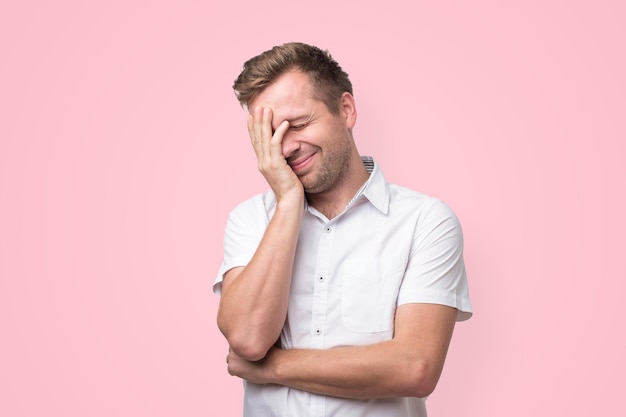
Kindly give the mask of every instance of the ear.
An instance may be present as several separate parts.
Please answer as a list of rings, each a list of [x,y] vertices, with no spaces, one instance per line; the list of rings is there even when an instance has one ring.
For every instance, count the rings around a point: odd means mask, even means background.
[[[340,98],[339,109],[341,117],[345,120],[347,129],[352,129],[356,122],[357,114],[355,102],[354,97],[349,92],[344,92]]]

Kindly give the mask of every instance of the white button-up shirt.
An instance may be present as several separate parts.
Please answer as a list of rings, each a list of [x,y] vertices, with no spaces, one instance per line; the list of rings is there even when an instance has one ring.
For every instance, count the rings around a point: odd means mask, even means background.
[[[390,340],[393,334],[395,308],[404,303],[436,303],[456,308],[458,321],[468,319],[472,313],[463,258],[462,230],[454,213],[441,201],[397,185],[387,183],[378,165],[369,157],[362,158],[371,175],[369,179],[341,214],[331,220],[306,204],[296,251],[287,319],[281,335],[282,348],[326,349],[349,345],[364,345]],[[244,417],[274,416],[409,417],[426,416],[425,398],[401,398],[364,400],[339,398],[314,394],[282,386],[245,383]],[[276,201],[272,192],[268,191],[244,202],[234,209],[229,216],[224,238],[224,260],[214,284],[214,292],[220,294],[223,275],[234,267],[247,265],[257,248],[275,209]]]

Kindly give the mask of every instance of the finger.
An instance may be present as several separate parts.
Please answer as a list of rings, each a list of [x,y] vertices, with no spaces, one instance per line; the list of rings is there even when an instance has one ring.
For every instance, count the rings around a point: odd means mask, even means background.
[[[259,107],[255,107],[253,114],[253,134],[255,143],[260,143],[262,139],[262,122],[263,108]]]
[[[254,131],[254,118],[253,114],[249,114],[247,118],[247,127],[250,139],[253,145],[255,144],[256,140],[255,134]]]
[[[271,148],[270,148],[273,131],[272,126],[272,110],[269,108],[263,108],[261,129],[262,139],[263,152],[266,157],[271,157]]]
[[[282,143],[284,135],[289,127],[289,121],[283,121],[277,128],[271,140],[271,151],[273,156],[277,155],[284,159],[282,149]]]
[[[271,139],[273,134],[272,121],[273,114],[271,108],[263,108],[262,118],[262,131],[263,139]]]
[[[261,107],[255,107],[252,111],[248,117],[248,130],[251,141],[255,152],[257,156],[257,159],[261,160],[262,156],[261,124],[262,116],[262,111],[263,111]]]

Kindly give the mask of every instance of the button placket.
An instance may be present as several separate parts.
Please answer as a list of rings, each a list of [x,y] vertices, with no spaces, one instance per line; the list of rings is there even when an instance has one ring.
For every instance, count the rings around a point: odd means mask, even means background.
[[[325,223],[322,227],[321,234],[318,235],[318,250],[316,262],[316,274],[314,278],[313,293],[313,305],[310,332],[313,339],[311,345],[314,348],[325,348],[324,335],[327,314],[328,312],[328,296],[327,279],[330,275],[329,272],[332,249],[333,233],[334,228]]]

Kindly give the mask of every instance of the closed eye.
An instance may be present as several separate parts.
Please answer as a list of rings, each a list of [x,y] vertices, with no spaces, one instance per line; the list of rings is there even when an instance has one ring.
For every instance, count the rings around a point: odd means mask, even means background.
[[[302,124],[298,124],[290,126],[290,130],[300,130],[306,127],[307,125],[304,123],[300,123]]]

